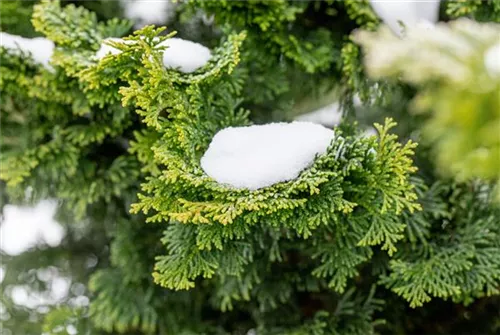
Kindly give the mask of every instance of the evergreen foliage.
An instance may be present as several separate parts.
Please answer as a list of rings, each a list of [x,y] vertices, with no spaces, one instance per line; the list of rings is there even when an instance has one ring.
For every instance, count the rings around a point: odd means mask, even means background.
[[[1,18],[0,25],[2,31],[6,31],[13,34],[29,37],[40,35],[34,28],[30,21],[33,14],[33,6],[41,1],[37,0],[23,1],[25,0],[9,0],[7,1],[3,1],[0,6],[0,14]],[[98,15],[99,19],[104,20],[110,19],[121,15],[122,9],[119,1],[94,0],[90,1],[80,0],[62,0],[62,4],[72,4],[84,7],[93,11]]]
[[[483,67],[484,53],[498,41],[499,25],[461,19],[437,26],[435,32],[421,32],[398,38],[382,28],[368,1],[189,1],[181,5],[187,27],[197,10],[212,16],[218,32],[211,34],[212,58],[198,70],[187,74],[164,66],[161,43],[176,33],[163,27],[148,26],[131,33],[131,22],[111,17],[103,6],[98,15],[88,9],[45,0],[33,7],[14,1],[0,13],[19,7],[18,18],[32,13],[32,27],[57,45],[48,68],[36,63],[31,55],[0,47],[1,177],[10,203],[24,203],[52,197],[59,200],[59,220],[65,223],[66,237],[60,246],[30,250],[18,256],[2,255],[7,270],[3,283],[8,294],[17,284],[42,292],[47,284],[31,268],[55,267],[72,281],[72,290],[62,303],[42,312],[17,305],[7,293],[0,301],[9,317],[2,326],[13,334],[72,334],[151,334],[311,334],[324,335],[461,331],[460,319],[433,322],[429,314],[445,303],[471,310],[486,333],[498,332],[500,316],[485,305],[499,306],[500,280],[500,210],[494,196],[499,163],[498,121],[500,82]],[[291,118],[332,95],[343,102],[345,116],[325,154],[319,156],[296,179],[252,191],[220,184],[205,174],[199,162],[214,135],[223,128]],[[499,1],[443,2],[441,12],[447,21],[464,15],[477,21],[500,21]],[[464,59],[426,38],[439,32],[464,43],[459,46],[471,50]],[[104,42],[120,51],[100,59],[94,56]],[[27,29],[8,21],[1,30],[32,35]],[[373,121],[378,135],[363,136],[362,127]],[[376,63],[376,50],[397,50]],[[410,113],[412,107],[432,112],[421,116]],[[476,79],[482,79],[482,92],[473,87]],[[461,68],[470,75],[453,80]],[[438,324],[415,329],[416,322]],[[80,303],[81,296],[90,296],[90,304]],[[123,37],[122,42],[105,40],[110,37]],[[359,96],[361,107],[352,103]]]

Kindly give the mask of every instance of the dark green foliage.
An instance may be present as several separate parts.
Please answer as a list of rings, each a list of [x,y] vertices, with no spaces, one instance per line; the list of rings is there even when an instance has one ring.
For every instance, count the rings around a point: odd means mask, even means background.
[[[475,0],[471,1],[461,0],[456,1],[447,1],[446,6],[446,12],[450,17],[455,18],[465,16],[473,18],[474,20],[488,22],[500,22],[500,1],[496,0],[485,1]]]
[[[383,78],[367,79],[361,50],[350,34],[357,28],[375,31],[380,23],[367,1],[189,1],[180,7],[187,21],[175,22],[180,30],[200,11],[214,16],[214,25],[196,36],[209,36],[213,55],[207,64],[190,74],[163,66],[161,42],[175,35],[175,31],[149,26],[130,34],[131,22],[112,18],[116,4],[103,4],[97,15],[84,8],[46,0],[32,8],[15,1],[8,8],[23,6],[20,16],[32,11],[33,28],[57,44],[51,62],[53,71],[36,64],[30,56],[0,48],[0,107],[2,122],[1,177],[11,202],[31,202],[50,197],[59,200],[59,218],[68,232],[60,247],[43,246],[16,256],[2,255],[7,271],[3,283],[7,292],[1,301],[11,318],[2,325],[15,334],[67,334],[72,326],[81,334],[246,334],[252,329],[260,335],[318,335],[394,333],[461,333],[464,315],[473,315],[482,330],[493,333],[499,330],[498,298],[500,283],[500,211],[493,199],[493,185],[488,180],[454,180],[441,178],[427,141],[417,147],[425,117],[409,114],[410,100],[423,89]],[[225,127],[250,125],[270,120],[290,120],[298,113],[333,99],[342,101],[347,113],[326,153],[317,157],[296,179],[253,191],[221,185],[204,173],[199,162],[215,133]],[[44,312],[16,305],[8,295],[14,285],[26,285],[42,292],[46,286],[30,268],[45,268],[52,265],[73,282],[70,295]],[[498,2],[481,3],[473,1],[443,3],[445,20],[461,16],[490,21],[498,20]],[[98,60],[94,56],[104,42],[121,51]],[[375,123],[377,135],[363,137],[361,126]],[[454,314],[437,317],[442,306],[451,306]],[[76,304],[74,299],[82,295],[90,297],[90,304]],[[10,22],[1,28],[18,33]],[[123,41],[103,41],[109,37],[124,37]],[[362,106],[354,106],[354,96],[361,98]]]
[[[33,6],[40,2],[39,0],[5,0],[0,3],[0,30],[27,37],[39,36],[41,34],[36,31],[31,23],[31,20],[33,12]],[[63,4],[73,4],[77,6],[82,6],[92,11],[96,12],[98,19],[103,21],[106,20],[121,16],[122,9],[120,1],[98,0],[86,1],[88,0],[62,0]]]
[[[35,31],[30,23],[32,13],[33,1],[13,0],[11,1],[2,1],[0,4],[0,27],[2,31],[7,31],[10,33],[28,37],[36,35]]]
[[[450,297],[454,300],[469,303],[478,296],[498,294],[498,283],[500,274],[498,209],[492,209],[484,203],[484,196],[488,196],[488,189],[478,185],[467,188],[462,185],[453,187],[436,186],[437,193],[436,197],[451,197],[447,205],[443,199],[440,201],[450,207],[441,211],[430,212],[434,217],[425,218],[431,222],[435,220],[444,222],[440,229],[433,228],[432,234],[425,228],[418,233],[421,237],[410,250],[401,250],[401,259],[391,261],[390,266],[392,273],[382,280],[384,284],[409,301],[411,306],[419,306],[428,301],[434,296],[446,298]]]

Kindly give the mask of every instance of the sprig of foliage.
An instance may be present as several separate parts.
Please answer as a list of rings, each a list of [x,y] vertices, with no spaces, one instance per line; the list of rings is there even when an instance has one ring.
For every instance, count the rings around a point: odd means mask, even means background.
[[[406,103],[413,91],[401,82],[367,79],[361,60],[362,52],[350,35],[358,26],[373,31],[379,23],[367,1],[320,2],[268,1],[191,1],[186,6],[214,15],[221,41],[211,40],[212,57],[207,64],[189,75],[163,66],[161,43],[175,34],[151,25],[124,37],[122,43],[104,39],[127,35],[131,23],[117,19],[103,23],[87,10],[46,0],[34,8],[34,26],[57,44],[49,69],[36,65],[31,56],[0,47],[0,106],[2,121],[2,180],[7,182],[10,199],[24,200],[29,186],[32,200],[50,196],[60,199],[68,233],[60,249],[44,248],[36,266],[50,263],[50,253],[60,252],[79,259],[77,266],[63,258],[58,261],[78,281],[84,283],[90,274],[90,306],[52,309],[45,319],[44,332],[64,332],[69,324],[92,334],[126,333],[141,334],[214,334],[245,333],[252,328],[260,334],[373,334],[381,324],[377,311],[400,333],[409,326],[390,310],[404,301],[415,307],[433,300],[426,308],[438,306],[435,297],[466,303],[498,293],[500,276],[498,210],[490,203],[491,185],[477,180],[458,185],[435,174],[426,148],[418,147],[416,163],[412,162],[416,144],[406,138],[419,138],[418,126],[406,112]],[[289,119],[295,114],[294,105],[331,92],[336,85],[352,111],[355,93],[365,106],[392,112],[399,124],[410,125],[414,133],[405,133],[390,119],[377,126],[378,136],[362,137],[355,124],[337,127],[330,148],[296,179],[255,191],[235,189],[218,183],[204,174],[199,162],[212,137],[222,128],[278,119]],[[428,92],[443,109],[468,106],[457,94],[476,93],[467,80],[459,83],[448,80],[449,68],[443,67],[429,74],[413,56],[425,51],[441,51],[440,46],[423,44],[406,60],[415,67],[390,66],[420,92]],[[482,53],[490,46],[491,25],[466,25],[464,29],[452,28],[447,43],[464,39]],[[483,20],[495,16],[495,3],[447,2],[448,16],[468,16]],[[10,270],[27,267],[33,251],[18,257],[9,257],[5,281],[9,286],[36,282],[36,273]],[[485,74],[482,58],[474,53],[463,63]],[[2,296],[8,313],[23,311],[22,320],[29,320],[31,314]],[[98,59],[94,54],[105,43],[121,51]],[[386,38],[396,45],[411,44],[413,39]],[[98,257],[98,263],[88,268],[86,257]],[[374,293],[377,282],[389,289]],[[390,132],[404,133],[400,140]],[[21,332],[32,331],[29,324]]]

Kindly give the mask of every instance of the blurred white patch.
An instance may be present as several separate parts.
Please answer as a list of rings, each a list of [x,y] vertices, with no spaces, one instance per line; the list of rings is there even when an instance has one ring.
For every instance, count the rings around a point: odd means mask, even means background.
[[[69,278],[67,278],[59,276],[54,276],[53,280],[51,282],[50,289],[51,293],[50,294],[52,299],[59,301],[65,298],[68,294],[70,288],[71,282]]]
[[[37,308],[38,309],[44,306],[57,304],[66,299],[69,293],[71,285],[71,280],[68,278],[61,275],[56,267],[48,267],[48,268],[37,269],[37,277],[46,283],[47,290],[43,291],[34,290],[26,285],[21,285],[9,286],[7,291],[15,304],[33,309]]]
[[[12,290],[10,294],[13,302],[18,305],[24,305],[24,304],[28,299],[28,291],[25,287],[21,286],[17,286],[12,289]]]
[[[19,52],[26,53],[30,54],[35,62],[42,65],[49,70],[52,71],[54,70],[49,63],[51,58],[54,51],[54,44],[52,41],[45,38],[38,37],[36,38],[25,38],[21,36],[9,34],[4,32],[0,32],[0,45],[8,49],[17,53]]]
[[[488,49],[485,55],[484,60],[485,66],[488,72],[491,77],[499,77],[500,75],[500,42]]]
[[[69,305],[77,307],[84,307],[89,305],[90,301],[88,297],[83,295],[75,298],[70,299],[69,301]]]
[[[370,0],[371,5],[376,14],[388,25],[395,34],[402,35],[404,30],[403,26],[408,27],[419,24],[423,27],[428,27],[438,21],[440,2],[440,0]]]
[[[70,325],[66,326],[66,332],[70,335],[76,335],[78,333],[77,328],[73,325]]]
[[[7,310],[4,304],[0,302],[0,320],[6,320],[2,317],[5,316],[7,314]]]
[[[42,306],[53,305],[59,303],[66,297],[69,290],[70,283],[70,279],[61,277],[54,280],[48,291],[43,292],[39,292],[32,290],[27,286],[22,285],[14,286],[10,293],[13,302],[17,305],[24,306],[33,309]]]
[[[336,102],[306,114],[299,115],[295,120],[300,121],[304,121],[318,123],[328,127],[332,127],[337,125],[341,122],[342,116],[342,112],[339,103]]]
[[[367,127],[362,134],[362,137],[365,137],[378,136],[378,131],[373,127]]]
[[[4,208],[4,214],[3,219],[0,223],[0,249],[10,255],[17,255],[29,249],[37,246],[46,244],[53,247],[59,245],[65,235],[65,231],[63,227],[53,219],[57,205],[57,201],[45,200],[40,202],[34,207],[7,205]]]
[[[174,15],[177,4],[169,0],[121,0],[124,10],[125,17],[134,21],[135,21],[135,27],[138,28],[151,24],[158,24],[162,25],[168,22]]]

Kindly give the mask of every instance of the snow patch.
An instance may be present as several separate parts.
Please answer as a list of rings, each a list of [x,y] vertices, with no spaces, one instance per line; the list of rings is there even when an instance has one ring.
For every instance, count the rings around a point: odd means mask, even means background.
[[[497,43],[497,44],[489,48],[486,53],[484,59],[485,66],[487,70],[489,75],[492,77],[500,77],[500,43]]]
[[[370,126],[365,129],[362,134],[362,137],[367,137],[378,136],[378,132],[375,128]]]
[[[138,28],[151,24],[164,24],[170,20],[174,15],[177,4],[169,0],[121,0],[124,10],[124,14],[126,18],[136,21],[135,27]]]
[[[438,21],[440,2],[440,0],[426,0],[422,1],[412,0],[370,0],[371,5],[376,14],[389,26],[394,33],[401,36],[404,29],[401,25],[402,23],[405,27],[409,27],[419,25],[423,28],[428,28]]]
[[[321,124],[325,126],[329,126],[331,127],[337,125],[341,122],[342,116],[342,111],[339,103],[337,102],[313,111],[309,113],[303,114],[294,119],[298,121],[303,121],[317,123]]]
[[[21,36],[9,34],[4,32],[0,32],[0,45],[8,49],[22,52],[31,54],[31,55],[35,62],[42,65],[49,70],[54,70],[49,63],[51,57],[54,51],[54,44],[52,41],[45,38],[38,37],[36,38],[25,38]]]
[[[198,43],[178,38],[169,38],[158,45],[161,46],[167,47],[163,53],[163,64],[168,68],[173,68],[185,73],[190,73],[195,71],[206,64],[210,59],[212,55],[210,49]],[[128,44],[136,43],[132,40],[126,40],[119,38],[109,38],[102,41],[100,49],[96,53],[95,58],[99,60],[108,55],[119,55],[122,51],[107,44],[105,42],[109,41],[120,42]]]
[[[70,324],[66,326],[66,332],[70,335],[76,335],[78,334],[78,330],[75,326]]]
[[[265,125],[257,125],[245,127],[231,127],[223,129],[216,134],[201,160],[201,165],[205,173],[220,183],[227,184],[236,188],[243,188],[254,190],[297,178],[301,172],[312,164],[316,156],[325,153],[334,136],[334,131],[317,124],[306,122],[293,122],[291,123],[273,123]]]
[[[165,67],[178,69],[182,72],[187,73],[193,72],[205,65],[210,59],[212,55],[210,49],[198,43],[178,38],[170,38],[159,44],[162,46],[167,46],[167,48],[163,54],[163,62]]]
[[[99,49],[95,55],[95,58],[99,60],[103,58],[108,55],[117,55],[121,53],[122,51],[112,46],[107,44],[106,42],[110,42],[110,41],[128,44],[136,43],[134,41],[130,40],[125,40],[121,38],[105,38],[101,43],[100,49]]]
[[[50,246],[55,246],[59,245],[63,238],[65,232],[63,227],[53,219],[56,209],[57,203],[54,201],[46,200],[40,202],[34,207],[26,207],[7,205],[4,208],[4,217],[0,225],[0,249],[10,255],[17,255],[31,248],[41,244],[47,244]]]

